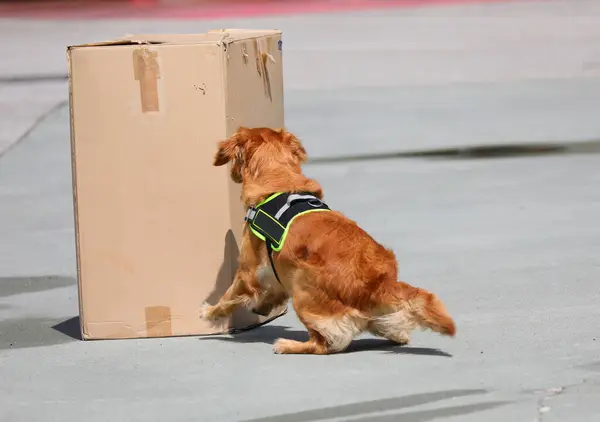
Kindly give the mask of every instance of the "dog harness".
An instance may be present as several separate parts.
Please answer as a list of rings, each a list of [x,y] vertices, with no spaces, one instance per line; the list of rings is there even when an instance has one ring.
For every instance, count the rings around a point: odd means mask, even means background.
[[[279,252],[282,248],[292,223],[298,216],[312,212],[321,211],[330,211],[329,207],[318,198],[309,192],[289,193],[279,192],[271,195],[255,206],[251,206],[248,210],[244,219],[249,225],[251,231],[260,239],[265,241],[269,258],[275,276],[280,283],[280,281],[275,269],[272,257],[272,252],[275,251]]]

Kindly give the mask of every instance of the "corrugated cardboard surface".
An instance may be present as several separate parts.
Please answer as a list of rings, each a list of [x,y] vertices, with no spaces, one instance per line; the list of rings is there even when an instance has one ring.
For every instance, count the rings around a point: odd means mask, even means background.
[[[230,181],[228,168],[211,166],[217,142],[229,136],[241,125],[280,127],[284,126],[281,39],[280,31],[217,30],[205,34],[183,35],[132,35],[117,40],[69,48],[72,152],[81,325],[84,339],[152,337],[217,333],[256,325],[286,312],[284,307],[265,318],[239,310],[231,320],[216,328],[199,319],[199,305],[206,300],[214,304],[231,284],[236,267],[244,212],[240,200],[240,186]]]

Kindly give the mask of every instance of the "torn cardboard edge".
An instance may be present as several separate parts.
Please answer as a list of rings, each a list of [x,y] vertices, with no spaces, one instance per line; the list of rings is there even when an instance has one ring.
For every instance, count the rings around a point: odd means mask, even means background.
[[[125,34],[124,36],[111,40],[71,45],[67,46],[67,50],[78,48],[110,46],[148,45],[191,44],[206,44],[228,42],[233,42],[241,40],[260,38],[266,36],[281,35],[282,31],[277,29],[261,30],[232,29],[218,29],[210,30],[205,33],[197,34],[180,34],[176,33],[168,34]]]

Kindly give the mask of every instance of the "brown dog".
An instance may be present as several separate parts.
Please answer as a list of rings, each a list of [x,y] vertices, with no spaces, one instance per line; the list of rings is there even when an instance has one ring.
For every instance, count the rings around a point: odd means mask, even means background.
[[[408,344],[410,332],[418,327],[451,336],[455,335],[455,323],[438,297],[432,293],[397,281],[397,263],[394,253],[378,243],[355,223],[337,211],[302,214],[294,220],[281,251],[273,253],[274,264],[281,283],[276,280],[271,269],[265,243],[252,233],[245,224],[241,247],[238,270],[232,285],[215,306],[203,304],[200,317],[213,321],[230,315],[236,306],[241,305],[263,315],[283,304],[291,297],[295,311],[309,332],[309,340],[304,342],[278,338],[273,347],[276,353],[328,354],[343,351],[358,334],[367,331],[401,344]],[[257,128],[251,129],[242,127],[230,138],[220,142],[214,161],[216,167],[231,162],[231,178],[242,185],[242,200],[246,208],[252,207],[274,192],[310,192],[319,199],[323,197],[322,189],[318,182],[303,175],[301,167],[308,157],[297,137],[283,129]]]

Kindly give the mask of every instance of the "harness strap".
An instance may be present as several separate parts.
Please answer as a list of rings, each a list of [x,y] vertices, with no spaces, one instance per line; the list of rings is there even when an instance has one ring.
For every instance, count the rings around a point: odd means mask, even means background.
[[[271,242],[267,239],[265,243],[267,249],[268,255],[273,273],[278,282],[283,286],[275,268],[274,262],[272,257],[273,251]]]

